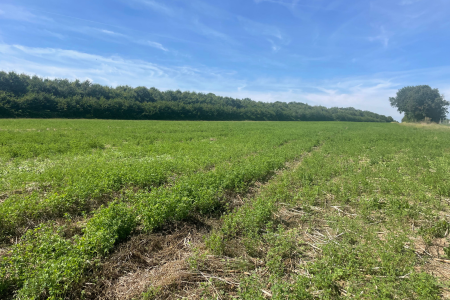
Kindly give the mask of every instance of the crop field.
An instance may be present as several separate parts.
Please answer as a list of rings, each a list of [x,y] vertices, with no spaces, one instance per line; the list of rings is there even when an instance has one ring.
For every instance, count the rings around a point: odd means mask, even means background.
[[[450,252],[448,236],[450,228],[450,127],[435,125],[408,125],[385,123],[314,122],[204,122],[1,119],[0,124],[0,299],[396,299],[450,299]]]

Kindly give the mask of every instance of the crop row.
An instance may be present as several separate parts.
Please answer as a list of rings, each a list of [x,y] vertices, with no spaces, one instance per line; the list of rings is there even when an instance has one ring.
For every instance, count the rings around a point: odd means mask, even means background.
[[[180,145],[169,150],[164,148],[153,152],[151,156],[136,156],[137,152],[104,151],[87,156],[68,157],[64,156],[56,159],[32,160],[19,161],[7,164],[3,170],[2,179],[3,189],[8,197],[0,206],[0,235],[4,238],[10,235],[20,235],[24,228],[31,228],[37,225],[40,221],[62,217],[68,214],[74,216],[88,212],[118,196],[123,189],[131,188],[141,190],[146,193],[150,190],[167,182],[173,181],[180,176],[186,176],[222,164],[236,164],[250,156],[269,151],[273,148],[283,144],[293,136],[282,136],[269,139],[262,137],[258,140],[254,138],[248,138],[246,143],[227,143],[221,144],[209,140],[186,146]]]
[[[223,225],[208,237],[207,244],[212,251],[219,255],[233,256],[242,247],[249,256],[255,256],[264,261],[268,271],[252,273],[250,277],[242,279],[238,293],[240,299],[265,299],[269,292],[274,300],[298,297],[304,299],[339,299],[351,295],[362,298],[440,299],[440,288],[437,279],[420,269],[423,262],[414,244],[416,234],[426,240],[445,237],[450,227],[448,220],[439,213],[447,210],[450,184],[448,172],[450,157],[446,151],[448,132],[419,131],[406,139],[405,134],[410,130],[389,132],[384,130],[372,131],[370,136],[355,127],[352,132],[333,137],[318,150],[305,157],[297,167],[282,174],[266,185],[257,197],[250,199],[239,209],[223,217]],[[297,218],[299,228],[284,230],[282,224],[292,224],[283,219],[281,211]],[[306,239],[312,235],[323,241],[311,247],[311,239]],[[295,274],[287,267],[294,261],[307,261],[294,266]],[[311,259],[311,250],[321,253]],[[261,248],[268,248],[267,253],[261,254]]]
[[[71,237],[64,236],[64,227],[58,227],[50,222],[26,233],[18,245],[14,245],[2,263],[2,287],[4,294],[12,289],[18,291],[16,296],[22,299],[44,296],[57,298],[65,294],[74,286],[81,283],[84,277],[82,275],[95,261],[108,253],[116,243],[126,238],[138,226],[144,227],[144,231],[151,231],[169,221],[182,220],[196,213],[207,214],[220,208],[226,191],[243,192],[248,186],[259,180],[264,180],[278,169],[283,168],[286,162],[294,159],[305,151],[309,151],[320,142],[313,134],[298,140],[292,140],[277,147],[271,145],[262,151],[235,161],[225,161],[208,172],[197,172],[180,177],[172,185],[158,187],[153,190],[127,194],[121,202],[114,202],[97,210],[82,229],[82,234]]]

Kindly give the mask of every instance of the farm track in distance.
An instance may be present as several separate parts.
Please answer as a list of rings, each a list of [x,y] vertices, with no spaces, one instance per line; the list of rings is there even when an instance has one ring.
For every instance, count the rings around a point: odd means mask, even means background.
[[[397,124],[330,122],[197,122],[11,119],[0,121],[0,281],[1,299],[83,299],[254,299],[440,299],[449,297],[450,262],[449,235],[450,175],[450,129],[439,126],[408,126]]]

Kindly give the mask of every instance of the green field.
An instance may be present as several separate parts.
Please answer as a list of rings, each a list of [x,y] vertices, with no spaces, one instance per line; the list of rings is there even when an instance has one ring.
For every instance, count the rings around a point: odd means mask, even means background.
[[[450,128],[436,125],[423,126],[382,123],[316,122],[204,122],[1,119],[0,124],[0,299],[234,299],[438,299],[450,297],[450,252],[448,241],[450,211]]]

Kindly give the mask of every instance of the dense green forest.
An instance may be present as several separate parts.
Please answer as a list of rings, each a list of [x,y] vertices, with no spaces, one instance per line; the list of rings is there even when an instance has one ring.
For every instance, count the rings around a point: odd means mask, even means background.
[[[109,119],[174,120],[234,120],[275,121],[348,121],[371,122],[392,122],[392,118],[366,111],[359,110],[352,108],[328,108],[321,106],[311,106],[303,103],[293,102],[288,103],[282,102],[269,103],[253,101],[249,99],[238,99],[194,92],[169,91],[161,91],[155,88],[121,86],[111,87],[94,84],[89,81],[70,81],[66,79],[48,79],[11,72],[0,72],[0,118],[86,118]]]

